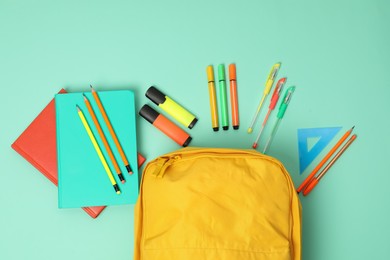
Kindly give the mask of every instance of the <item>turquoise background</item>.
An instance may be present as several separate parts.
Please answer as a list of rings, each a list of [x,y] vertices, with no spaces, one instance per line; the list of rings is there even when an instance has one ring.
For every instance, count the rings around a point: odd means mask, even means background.
[[[189,132],[193,137],[192,146],[250,148],[255,135],[248,135],[246,131],[260,99],[269,70],[275,62],[282,61],[282,69],[277,77],[288,76],[288,85],[297,85],[296,91],[269,152],[284,163],[297,186],[304,179],[319,161],[320,157],[300,176],[298,161],[297,129],[302,128],[342,126],[341,130],[321,155],[323,156],[344,132],[354,125],[358,138],[327,174],[309,197],[302,197],[303,215],[303,260],[389,259],[390,206],[389,171],[388,162],[390,139],[389,130],[390,93],[388,74],[390,67],[390,2],[384,0],[354,1],[120,1],[16,1],[0,0],[0,84],[1,88],[0,113],[1,130],[0,141],[1,170],[0,177],[0,259],[133,259],[133,206],[114,206],[107,208],[95,221],[80,209],[64,210],[57,209],[57,189],[9,146],[62,87],[71,92],[88,90],[91,83],[97,90],[130,89],[135,92],[137,110],[145,103],[152,104],[144,96],[146,89],[153,84],[198,116],[200,122]],[[211,128],[206,77],[206,65],[236,62],[241,126],[239,131],[212,132]],[[180,147],[138,116],[138,149],[148,160]],[[265,131],[264,136],[270,133],[269,126]],[[263,108],[261,118],[266,114]]]

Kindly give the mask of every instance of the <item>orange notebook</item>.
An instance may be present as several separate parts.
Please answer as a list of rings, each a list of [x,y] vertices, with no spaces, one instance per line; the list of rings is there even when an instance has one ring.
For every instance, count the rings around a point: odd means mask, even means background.
[[[56,125],[55,104],[53,99],[32,122],[11,146],[16,151],[28,161],[53,183],[58,187],[58,179],[56,137]],[[91,217],[95,218],[104,210],[105,206],[99,206],[95,207],[83,207],[82,209],[88,213]],[[145,158],[138,152],[138,164],[139,168],[145,161]],[[66,93],[65,89],[61,89],[59,93]]]

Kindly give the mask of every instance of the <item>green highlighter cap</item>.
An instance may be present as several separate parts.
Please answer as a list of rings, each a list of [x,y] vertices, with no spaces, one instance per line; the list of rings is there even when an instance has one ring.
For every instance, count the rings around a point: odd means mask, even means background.
[[[226,80],[225,72],[225,68],[224,64],[219,64],[218,69],[218,79],[219,81]]]
[[[282,119],[284,115],[290,101],[293,93],[294,93],[295,89],[295,86],[292,86],[287,89],[283,98],[283,100],[281,104],[280,103],[279,112],[278,110],[277,118]]]

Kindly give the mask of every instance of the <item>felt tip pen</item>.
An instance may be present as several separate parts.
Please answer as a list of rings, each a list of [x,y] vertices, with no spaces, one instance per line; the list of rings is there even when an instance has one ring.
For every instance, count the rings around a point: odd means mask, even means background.
[[[209,97],[210,105],[211,119],[213,131],[218,131],[219,129],[218,115],[217,100],[216,95],[215,84],[213,67],[214,66],[210,65],[206,68],[208,83]]]
[[[223,63],[218,66],[218,74],[219,86],[220,98],[221,118],[222,118],[221,122],[223,130],[228,130],[229,127],[228,112],[227,93],[226,86],[225,67]]]
[[[286,81],[287,78],[284,77],[279,80],[278,83],[277,83],[272,96],[267,114],[263,122],[259,133],[252,147],[255,149],[256,149],[261,135],[263,131],[268,120],[269,116],[274,109],[275,108],[280,96],[280,94],[282,90],[284,85],[285,85]]]
[[[292,95],[293,94],[295,90],[295,86],[292,86],[287,89],[283,98],[283,100],[279,107],[279,110],[277,116],[277,120],[272,131],[270,136],[263,151],[264,155],[265,154],[269,147],[276,133],[280,123],[290,102]]]
[[[248,133],[252,133],[254,124],[255,124],[257,118],[265,99],[269,93],[272,87],[273,83],[280,68],[281,64],[282,63],[276,63],[272,68],[270,73],[267,79],[264,90],[263,95],[260,102],[258,106],[255,114],[250,125],[250,126],[247,131]]]
[[[146,97],[147,97],[158,106],[160,107],[179,122],[186,127],[192,129],[198,120],[195,116],[188,111],[176,102],[153,86],[151,86],[146,92]]]
[[[150,123],[161,131],[181,146],[186,147],[191,142],[192,138],[183,130],[167,118],[161,114],[156,111],[148,105],[144,105],[139,112],[140,115]]]
[[[237,89],[236,70],[236,65],[234,64],[230,64],[229,67],[230,90],[231,107],[232,121],[233,129],[237,130],[238,128],[239,130],[239,119],[238,102]]]

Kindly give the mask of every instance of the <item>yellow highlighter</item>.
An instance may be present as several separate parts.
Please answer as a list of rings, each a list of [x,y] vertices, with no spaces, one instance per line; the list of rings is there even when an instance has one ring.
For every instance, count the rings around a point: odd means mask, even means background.
[[[153,102],[160,107],[166,112],[169,114],[179,122],[185,126],[191,129],[192,129],[198,120],[195,116],[188,111],[173,100],[169,97],[164,94],[153,86],[151,86],[147,91],[145,95]]]
[[[255,123],[262,106],[263,103],[266,97],[269,93],[271,89],[277,74],[278,70],[280,69],[281,63],[277,63],[273,66],[267,79],[263,95],[261,100],[258,106],[254,117],[252,121],[250,126],[247,131],[248,133],[252,133],[253,127]]]
[[[218,131],[219,129],[218,114],[217,103],[215,85],[214,75],[213,66],[209,65],[206,70],[207,74],[208,84],[209,94],[210,106],[212,125],[212,127],[214,131]]]

